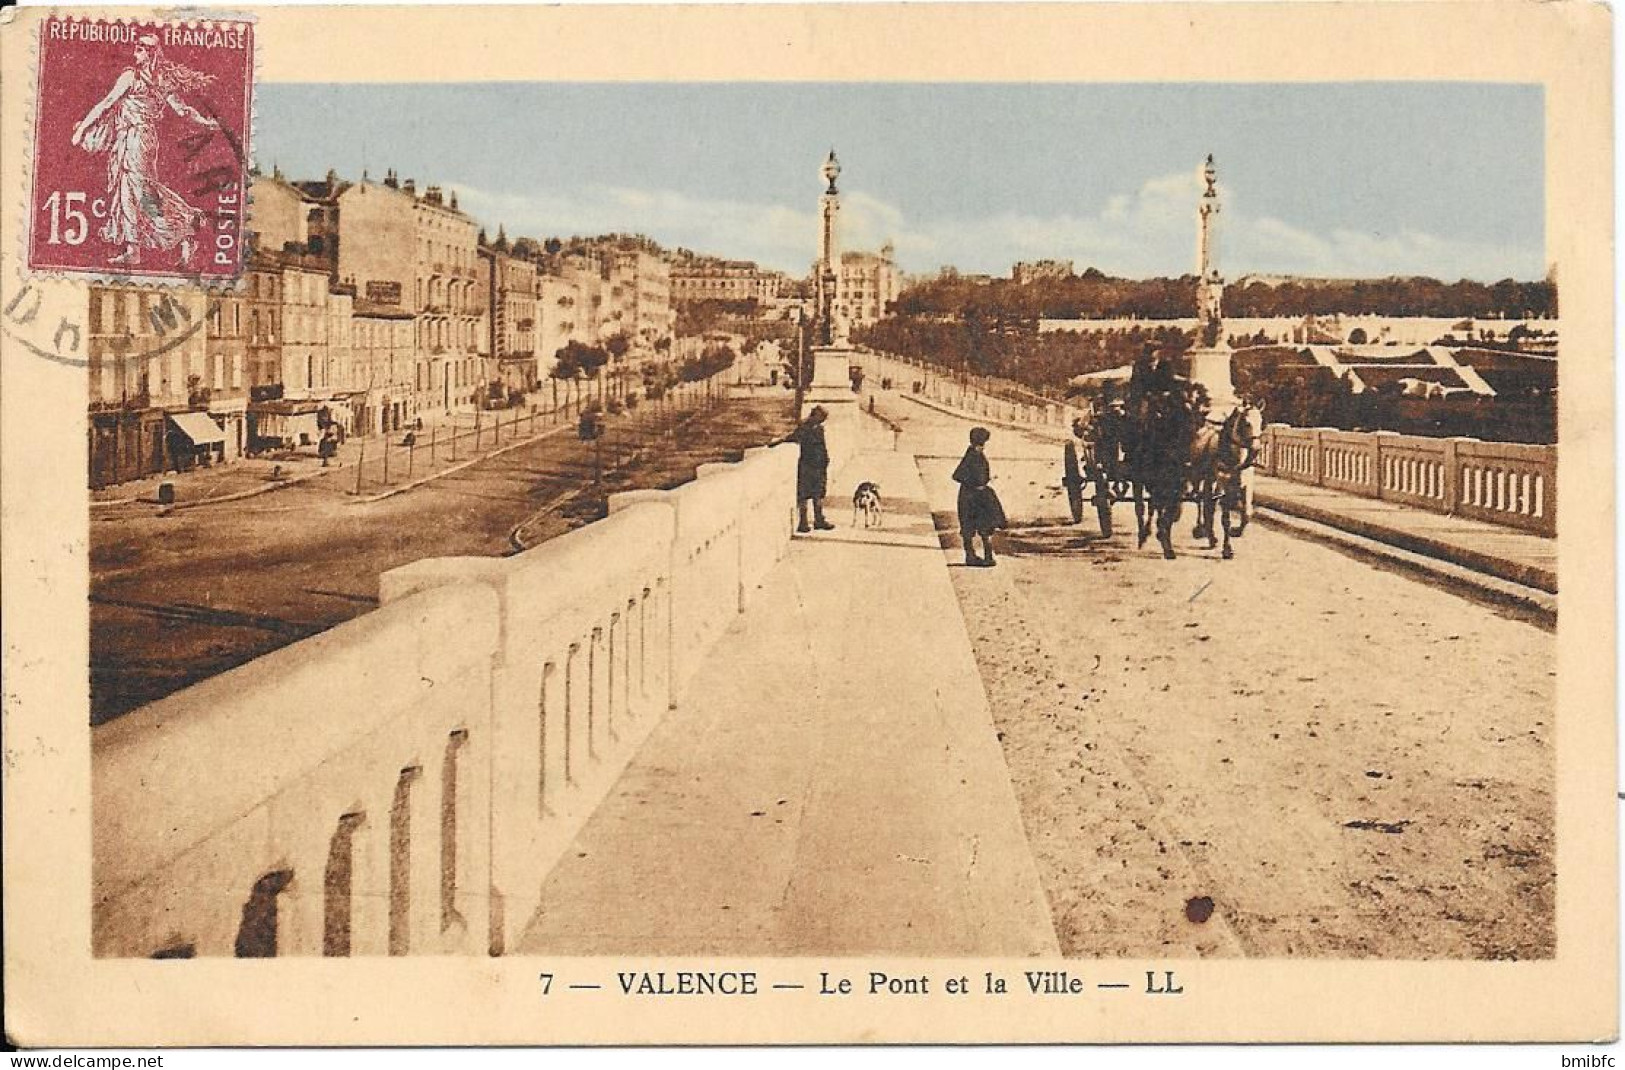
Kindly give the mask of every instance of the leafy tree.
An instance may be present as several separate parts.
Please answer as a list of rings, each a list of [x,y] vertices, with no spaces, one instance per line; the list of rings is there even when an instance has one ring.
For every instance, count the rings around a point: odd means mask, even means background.
[[[581,379],[592,379],[607,362],[609,356],[602,348],[588,345],[577,340],[572,340],[556,352],[556,362],[550,374],[553,378],[573,382],[578,402]]]
[[[688,336],[700,335],[716,330],[733,330],[732,320],[755,320],[759,313],[759,305],[755,298],[737,300],[711,299],[684,302],[677,307],[676,331],[679,335]]]
[[[1342,314],[1350,315],[1547,317],[1557,315],[1556,287],[1549,281],[1520,282],[1508,278],[1490,285],[1468,280],[1446,283],[1436,279],[1416,277],[1367,280],[1291,280],[1275,286],[1256,280],[1226,289],[1226,311],[1233,317],[1263,317]],[[1023,286],[1007,279],[977,281],[946,273],[904,289],[895,304],[895,314],[905,317],[957,317],[976,307],[985,315],[1002,315],[1019,319],[1178,318],[1193,314],[1197,279],[1190,275],[1136,280],[1111,277],[1091,267],[1078,277],[1040,280]]]

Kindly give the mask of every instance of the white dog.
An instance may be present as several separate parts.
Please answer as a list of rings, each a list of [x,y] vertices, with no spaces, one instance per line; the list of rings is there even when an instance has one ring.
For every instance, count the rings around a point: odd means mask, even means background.
[[[865,528],[882,526],[883,511],[879,485],[871,481],[866,481],[859,484],[853,495],[853,527],[859,526],[860,515]]]

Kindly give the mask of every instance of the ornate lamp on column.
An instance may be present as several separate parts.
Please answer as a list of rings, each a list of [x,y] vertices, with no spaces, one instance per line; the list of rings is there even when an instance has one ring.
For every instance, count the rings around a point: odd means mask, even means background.
[[[816,320],[810,382],[803,395],[803,403],[818,403],[827,411],[826,433],[833,458],[848,455],[856,447],[859,413],[851,383],[851,361],[853,353],[846,336],[841,294],[838,221],[840,202],[836,183],[842,169],[833,148],[819,169],[823,185],[820,201],[820,225],[817,260],[814,270]]]
[[[834,327],[839,279],[837,268],[838,260],[837,230],[839,207],[839,192],[836,185],[841,169],[833,148],[819,171],[826,185],[820,199],[820,228],[815,283],[816,290],[817,342],[821,347],[837,344]]]
[[[838,219],[840,204],[836,181],[842,170],[833,148],[819,170],[825,186],[820,199],[821,204],[818,260],[815,269],[817,324],[815,335],[819,343],[813,352],[812,391],[820,396],[815,400],[829,401],[850,393],[850,360],[852,353],[847,337],[840,292]],[[824,394],[837,395],[826,398]]]
[[[1202,171],[1205,187],[1199,205],[1197,301],[1198,335],[1196,345],[1189,354],[1191,380],[1206,387],[1214,413],[1232,407],[1237,402],[1231,374],[1231,350],[1224,336],[1222,313],[1223,280],[1216,266],[1217,254],[1216,217],[1220,208],[1216,184],[1216,167],[1210,153]]]

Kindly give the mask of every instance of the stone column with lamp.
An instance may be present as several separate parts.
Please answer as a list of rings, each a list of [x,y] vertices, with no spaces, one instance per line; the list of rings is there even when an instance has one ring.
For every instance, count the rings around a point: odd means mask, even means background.
[[[1202,172],[1205,188],[1199,203],[1197,299],[1198,334],[1195,347],[1188,354],[1190,379],[1206,388],[1213,413],[1228,410],[1237,404],[1231,369],[1232,351],[1225,338],[1222,317],[1222,298],[1224,283],[1216,265],[1217,257],[1216,219],[1220,208],[1216,185],[1216,169],[1211,153],[1207,158]]]
[[[825,186],[820,199],[820,224],[818,258],[814,268],[815,312],[811,383],[803,393],[797,416],[801,418],[812,404],[822,405],[829,415],[826,424],[832,460],[836,465],[856,449],[859,413],[856,394],[852,390],[851,363],[854,352],[847,338],[847,327],[840,292],[838,213],[840,207],[837,180],[842,170],[833,148],[819,170]]]

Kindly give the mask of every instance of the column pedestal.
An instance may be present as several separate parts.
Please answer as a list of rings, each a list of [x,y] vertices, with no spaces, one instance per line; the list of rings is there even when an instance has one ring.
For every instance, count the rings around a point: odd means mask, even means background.
[[[820,346],[812,348],[813,374],[811,383],[805,392],[801,418],[815,405],[821,405],[828,413],[825,434],[834,470],[857,451],[861,417],[858,402],[860,396],[852,390],[850,377],[851,361],[856,351],[844,346]]]
[[[1233,408],[1238,402],[1233,383],[1231,369],[1232,350],[1227,346],[1195,348],[1188,353],[1190,380],[1207,388],[1212,411],[1216,412]]]
[[[813,375],[810,387],[811,392],[840,390],[850,394],[850,367],[854,350],[844,346],[819,346],[812,349]]]

